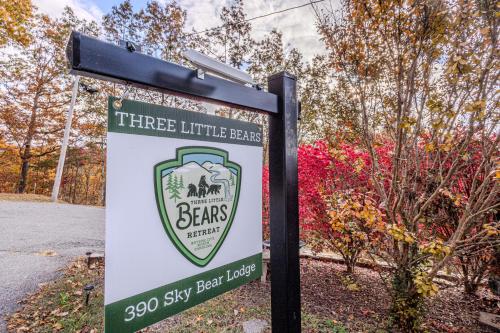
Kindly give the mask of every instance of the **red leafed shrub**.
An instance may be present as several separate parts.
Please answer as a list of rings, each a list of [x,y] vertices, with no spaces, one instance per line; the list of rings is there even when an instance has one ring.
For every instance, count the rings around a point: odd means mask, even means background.
[[[327,217],[327,211],[326,206],[321,196],[321,189],[326,188],[329,177],[331,160],[326,144],[322,141],[319,141],[313,145],[301,145],[298,150],[299,188],[299,213],[301,226],[301,230],[309,230],[322,224],[317,221],[324,221]],[[266,240],[270,236],[269,223],[269,170],[267,166],[263,166],[263,173],[262,188],[263,198],[262,222],[263,224],[263,235]]]
[[[328,214],[328,207],[325,197],[336,192],[354,191],[365,195],[374,192],[370,180],[371,159],[368,153],[360,149],[358,145],[350,143],[340,143],[332,147],[327,141],[319,140],[312,144],[304,144],[299,146],[298,151],[299,208],[301,237],[308,237],[309,233],[313,231],[326,232],[330,227],[330,218]],[[268,183],[269,171],[266,165],[263,169],[263,227],[264,237],[269,237],[269,187]],[[390,173],[390,152],[392,148],[392,144],[384,144],[379,146],[376,151],[378,162]],[[376,202],[379,198],[372,197]]]
[[[311,145],[301,145],[298,150],[298,170],[299,192],[299,214],[301,227],[301,231],[306,232],[318,228],[324,227],[324,222],[328,219],[327,212],[327,208],[321,193],[328,187],[331,180],[332,168],[331,170],[332,159],[325,141],[319,141]]]

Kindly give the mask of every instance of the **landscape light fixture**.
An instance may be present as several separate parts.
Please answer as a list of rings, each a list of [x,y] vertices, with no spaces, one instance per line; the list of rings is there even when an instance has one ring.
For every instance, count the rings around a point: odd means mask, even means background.
[[[88,285],[85,285],[83,289],[84,289],[85,293],[85,305],[88,306],[89,304],[90,295],[91,293],[94,289],[95,288],[94,285],[90,284],[86,284]]]
[[[241,70],[239,70],[217,60],[212,58],[192,49],[188,49],[181,54],[194,65],[198,68],[197,75],[199,79],[204,79],[204,73],[207,72],[212,73],[220,77],[242,84],[247,84],[254,85],[254,81],[249,74]]]

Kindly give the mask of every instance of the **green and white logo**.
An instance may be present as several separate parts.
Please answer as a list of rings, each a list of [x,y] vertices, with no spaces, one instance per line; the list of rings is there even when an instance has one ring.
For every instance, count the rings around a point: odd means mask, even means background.
[[[175,159],[165,161],[157,164],[154,169],[156,201],[165,231],[178,250],[189,260],[194,264],[201,267],[206,266],[213,258],[223,243],[231,227],[237,208],[240,190],[241,178],[241,167],[236,163],[229,161],[228,153],[221,149],[205,147],[182,147],[177,149]]]

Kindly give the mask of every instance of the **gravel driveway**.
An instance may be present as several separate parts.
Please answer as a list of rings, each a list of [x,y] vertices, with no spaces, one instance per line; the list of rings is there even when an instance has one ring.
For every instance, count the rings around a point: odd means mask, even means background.
[[[55,278],[59,274],[58,270],[75,257],[83,255],[88,251],[104,253],[104,208],[53,203],[31,202],[0,201],[0,332],[5,332],[6,328],[4,319],[5,315],[15,310],[18,306],[17,302],[27,294],[36,290],[39,283],[45,282]],[[55,251],[56,256],[49,256],[39,255],[45,251]]]

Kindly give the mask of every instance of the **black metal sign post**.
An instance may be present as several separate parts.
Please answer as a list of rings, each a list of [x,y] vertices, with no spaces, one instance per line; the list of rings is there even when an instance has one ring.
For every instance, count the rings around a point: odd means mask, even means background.
[[[278,96],[278,113],[269,115],[269,172],[271,248],[271,284],[272,326],[273,332],[300,332],[301,328],[300,297],[299,237],[298,212],[298,175],[297,152],[297,130],[298,106],[296,92],[296,78],[286,73],[280,73],[269,77],[268,82],[269,91]]]
[[[273,332],[301,332],[300,307],[300,278],[299,255],[298,200],[297,144],[297,124],[298,108],[295,77],[285,72],[275,74],[269,78],[269,93],[209,75],[200,80],[194,70],[129,50],[73,31],[67,47],[67,55],[70,65],[71,73],[103,80],[123,83],[136,87],[152,90],[244,109],[253,112],[269,113],[270,197],[271,253],[271,266],[272,328]]]

